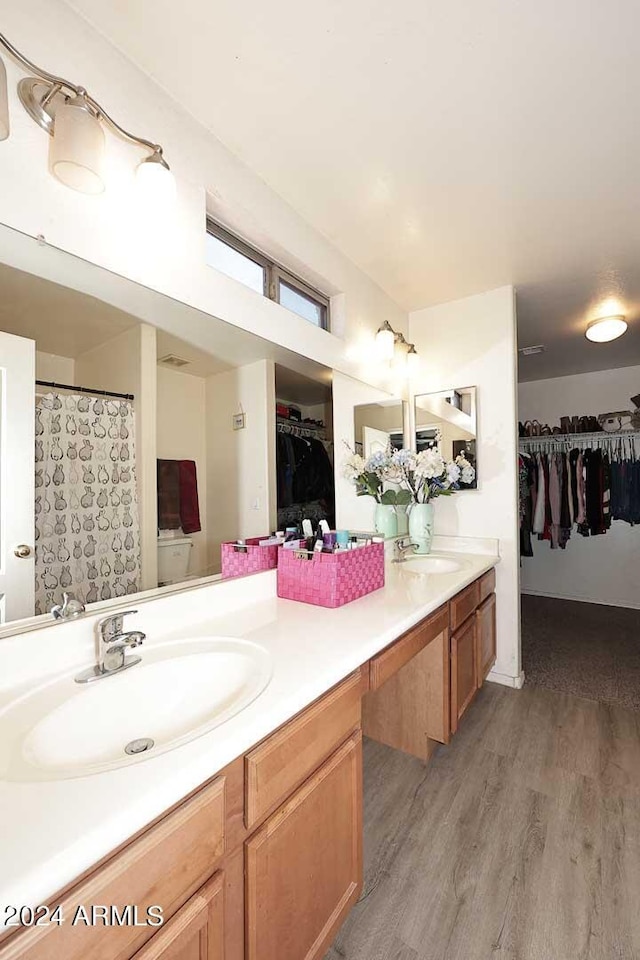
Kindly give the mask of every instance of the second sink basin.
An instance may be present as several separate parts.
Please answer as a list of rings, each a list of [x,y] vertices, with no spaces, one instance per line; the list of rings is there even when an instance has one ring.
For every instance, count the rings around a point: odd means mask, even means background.
[[[465,561],[443,556],[439,556],[431,554],[420,556],[414,556],[399,564],[400,569],[407,572],[418,574],[447,574],[457,572],[463,569],[466,565]]]
[[[60,677],[18,699],[0,712],[0,775],[12,780],[63,779],[84,776],[138,762],[175,748],[213,729],[244,709],[264,690],[271,678],[271,657],[265,649],[248,641],[223,638],[197,638],[157,644],[145,650],[142,662],[126,671],[86,685],[74,684],[73,673]]]

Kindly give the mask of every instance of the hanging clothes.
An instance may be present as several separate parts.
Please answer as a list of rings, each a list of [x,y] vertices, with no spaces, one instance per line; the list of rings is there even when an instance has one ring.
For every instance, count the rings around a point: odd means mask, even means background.
[[[635,437],[604,437],[591,447],[564,450],[550,442],[548,450],[542,449],[529,456],[521,452],[519,462],[520,494],[520,550],[522,556],[533,556],[533,536],[549,541],[551,549],[566,549],[574,527],[582,537],[601,536],[606,534],[614,520],[622,520],[632,525],[640,523],[640,458],[636,452]]]

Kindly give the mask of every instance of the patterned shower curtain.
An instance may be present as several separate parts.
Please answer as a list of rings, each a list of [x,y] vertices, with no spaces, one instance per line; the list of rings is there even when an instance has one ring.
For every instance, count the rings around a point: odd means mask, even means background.
[[[134,417],[132,405],[127,401],[83,395],[61,395],[51,393],[37,399],[36,406],[35,489],[35,614],[47,613],[55,603],[61,603],[64,590],[86,603],[137,593],[140,588],[140,548],[135,466]]]

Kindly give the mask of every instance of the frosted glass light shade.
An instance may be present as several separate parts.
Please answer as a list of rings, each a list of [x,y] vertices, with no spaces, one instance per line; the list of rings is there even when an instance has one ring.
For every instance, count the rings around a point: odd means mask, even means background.
[[[145,209],[150,213],[157,211],[165,210],[175,202],[176,192],[176,186],[174,177],[166,163],[154,154],[140,163],[137,168],[136,175],[136,188],[139,200]]]
[[[387,321],[377,332],[375,339],[376,349],[376,353],[381,360],[390,360],[394,358],[395,338],[395,334]]]
[[[611,341],[623,335],[627,329],[627,322],[622,315],[601,318],[591,323],[585,332],[585,335],[590,341],[600,343]]]
[[[409,376],[414,376],[418,371],[420,364],[420,358],[418,353],[416,350],[414,345],[410,345],[406,360],[407,370]]]
[[[0,58],[0,140],[8,139],[10,130],[6,70],[4,63]]]
[[[87,194],[98,194],[103,192],[105,188],[103,172],[105,145],[104,131],[100,122],[87,107],[85,101],[79,96],[56,108],[54,132],[50,147],[50,164],[52,173],[65,185],[77,191]]]

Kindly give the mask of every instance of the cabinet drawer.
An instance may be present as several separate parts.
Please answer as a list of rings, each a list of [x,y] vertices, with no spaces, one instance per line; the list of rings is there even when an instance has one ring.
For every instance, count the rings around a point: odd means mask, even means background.
[[[454,597],[450,602],[450,623],[451,631],[458,629],[464,622],[475,610],[479,603],[480,590],[479,585],[479,581],[475,581]]]
[[[177,914],[169,920],[135,956],[132,960],[224,960],[224,894],[223,875],[220,871],[181,907]]]
[[[357,671],[246,755],[245,762],[246,809],[246,824],[249,829],[276,807],[320,765],[361,723],[361,699],[363,691],[363,681],[360,668]]]
[[[160,905],[166,922],[211,874],[225,847],[225,777],[219,777],[132,842],[59,899],[66,922],[60,926],[31,927],[10,938],[0,949],[0,960],[51,960],[55,957],[70,960],[127,960],[159,929],[152,926],[101,926],[71,925],[78,905],[115,905],[121,910],[127,905],[136,905],[139,922],[145,921],[147,906]]]
[[[376,690],[413,658],[428,644],[448,628],[448,610],[446,604],[408,632],[402,637],[370,660],[370,690]]]
[[[496,579],[496,573],[495,568],[493,568],[482,576],[479,581],[479,603],[481,603],[495,591]]]

